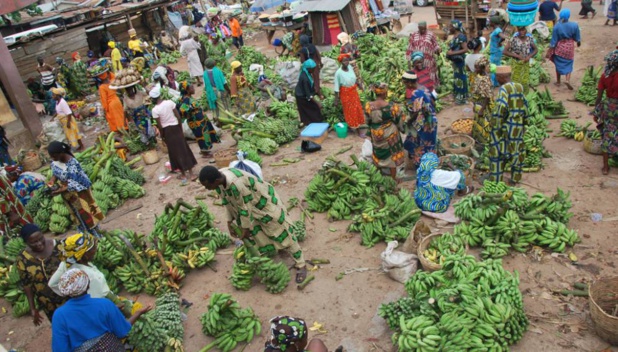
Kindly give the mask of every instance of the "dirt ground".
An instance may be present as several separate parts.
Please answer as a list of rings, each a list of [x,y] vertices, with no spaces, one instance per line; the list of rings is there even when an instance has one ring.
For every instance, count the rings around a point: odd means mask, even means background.
[[[181,296],[194,304],[187,312],[184,346],[187,352],[197,351],[212,340],[202,334],[199,316],[206,311],[209,296],[215,292],[229,292],[244,306],[251,306],[262,320],[264,330],[250,345],[236,350],[261,351],[267,332],[268,320],[275,315],[288,315],[304,318],[310,326],[314,321],[323,324],[327,332],[322,334],[311,332],[309,337],[320,337],[332,351],[341,344],[349,352],[382,351],[396,351],[390,341],[391,333],[384,322],[376,313],[380,303],[397,299],[404,294],[403,285],[393,281],[380,271],[380,254],[385,248],[384,243],[368,249],[360,245],[359,236],[346,233],[347,221],[328,223],[324,214],[316,214],[315,219],[307,221],[308,235],[303,245],[307,258],[325,258],[332,262],[311,273],[317,278],[303,291],[298,291],[292,283],[283,293],[276,295],[268,294],[260,284],[245,292],[236,291],[228,281],[232,266],[231,249],[220,251],[217,256],[217,273],[207,269],[191,272],[184,281]],[[566,256],[545,253],[539,261],[528,254],[512,254],[503,259],[506,270],[519,270],[526,311],[531,323],[529,330],[511,351],[617,351],[595,335],[589,316],[587,299],[553,295],[552,290],[569,288],[572,282],[618,276],[618,243],[612,234],[618,215],[615,204],[605,197],[618,194],[618,172],[614,168],[608,176],[601,176],[601,157],[585,153],[581,143],[554,136],[544,142],[554,158],[545,159],[545,167],[541,172],[524,175],[523,186],[530,192],[554,193],[557,187],[571,192],[574,216],[569,225],[578,231],[584,241],[572,250],[580,260],[573,264]],[[326,158],[343,147],[354,146],[341,159],[348,160],[351,154],[360,154],[362,139],[353,135],[339,140],[332,131],[319,153],[307,155],[300,153],[300,139],[282,147],[276,155],[264,157],[263,170],[265,179],[273,182],[282,198],[302,197],[307,184]],[[102,225],[104,229],[131,229],[145,234],[153,229],[155,215],[161,212],[165,203],[175,201],[179,196],[193,203],[195,196],[207,195],[207,191],[197,183],[182,187],[176,178],[163,185],[156,180],[166,161],[164,156],[160,162],[145,169],[147,194],[144,198],[130,201],[107,215],[110,221]],[[600,65],[605,54],[614,48],[618,29],[602,25],[605,20],[599,10],[599,16],[592,20],[579,20],[583,41],[577,52],[572,82],[579,82],[587,65]],[[12,318],[9,304],[0,299],[0,306],[7,307],[7,314],[0,313],[0,341],[7,349],[15,348],[27,351],[50,351],[51,327],[47,321],[40,327],[34,327],[30,317]],[[555,98],[563,101],[571,116],[586,122],[591,120],[588,107],[574,101],[574,92],[547,84]],[[440,136],[455,119],[472,115],[468,107],[449,107],[438,114]],[[435,24],[433,8],[415,8],[414,21],[426,20]],[[223,208],[212,204],[213,198],[206,201],[218,220],[217,225],[226,232]],[[299,163],[281,167],[268,167],[272,163],[287,157],[298,157],[304,159]],[[249,45],[256,45],[272,54],[262,33],[247,41]],[[214,148],[221,149],[232,145],[231,137],[224,135],[223,142]],[[449,231],[450,227],[442,228],[430,219],[423,219],[438,231]],[[574,21],[580,5],[576,3],[564,3],[572,10]],[[593,224],[590,213],[601,213],[604,220]],[[553,120],[550,127],[558,134],[560,121]],[[341,280],[336,282],[335,277],[346,270],[352,271]],[[413,191],[414,184],[409,180],[402,186]],[[140,301],[153,302],[154,298],[141,295]],[[208,160],[200,158],[198,168],[208,164]],[[126,211],[139,204],[143,207],[132,212]],[[282,259],[291,264],[292,260],[284,255]],[[192,149],[197,154],[197,144],[191,144]],[[299,216],[298,209],[293,209],[293,216]],[[176,65],[183,70],[183,61]]]

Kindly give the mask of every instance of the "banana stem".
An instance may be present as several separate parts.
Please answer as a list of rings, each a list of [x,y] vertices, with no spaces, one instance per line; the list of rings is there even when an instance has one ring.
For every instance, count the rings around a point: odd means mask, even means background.
[[[397,226],[398,226],[412,217],[421,213],[421,210],[419,209],[414,209],[409,212],[393,223],[389,225],[389,229],[390,228]]]
[[[211,343],[207,345],[198,352],[206,352],[210,350],[216,346],[216,341],[215,341],[211,342]]]
[[[302,282],[297,286],[298,290],[303,290],[309,283],[315,279],[315,277],[314,275],[310,275],[308,276],[307,276],[303,282]]]

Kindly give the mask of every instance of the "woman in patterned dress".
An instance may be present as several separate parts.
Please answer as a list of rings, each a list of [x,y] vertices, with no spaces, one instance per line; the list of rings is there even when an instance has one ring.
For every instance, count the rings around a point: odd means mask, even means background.
[[[598,85],[598,95],[595,104],[594,119],[598,124],[597,128],[601,131],[602,137],[603,164],[602,173],[606,176],[609,172],[609,156],[614,157],[618,155],[618,49],[612,52],[605,57],[606,65]],[[605,92],[606,98],[602,99]]]
[[[71,67],[71,92],[73,96],[78,97],[84,96],[88,95],[92,93],[92,88],[89,83],[88,80],[87,66],[81,59],[81,57],[78,52],[73,52],[72,57],[73,63]]]
[[[27,224],[20,230],[20,235],[26,244],[26,248],[17,259],[16,266],[20,279],[20,283],[29,302],[30,310],[35,326],[41,325],[43,319],[40,314],[37,306],[43,311],[51,323],[54,311],[66,301],[66,299],[56,294],[48,285],[48,281],[57,269],[61,262],[60,256],[61,252],[60,250],[61,242],[45,237],[39,228],[33,224]]]
[[[472,132],[472,136],[479,145],[482,145],[488,142],[489,132],[489,122],[491,118],[492,110],[492,83],[488,74],[489,62],[486,57],[482,57],[475,62],[476,78],[472,86],[471,93],[472,94],[473,110],[475,115]]]
[[[436,151],[437,137],[437,120],[435,116],[435,110],[432,104],[432,100],[428,95],[425,90],[418,89],[416,75],[410,71],[406,71],[402,78],[407,89],[414,91],[406,104],[410,116],[406,123],[405,127],[407,136],[404,142],[403,146],[408,152],[408,156],[411,161],[414,168],[418,167],[422,156],[426,153]]]
[[[408,48],[406,54],[408,60],[412,61],[412,54],[417,51],[423,53],[423,64],[430,72],[431,76],[431,80],[437,87],[439,84],[439,79],[437,71],[437,66],[435,56],[439,54],[441,50],[435,35],[432,31],[427,31],[427,24],[424,20],[418,23],[418,32],[412,33],[410,35]]]
[[[309,341],[308,336],[308,331],[307,326],[304,320],[287,316],[278,316],[270,319],[270,335],[268,339],[265,343],[264,352],[288,351],[293,352],[311,351],[314,352],[327,352],[328,350],[324,342],[317,338],[314,338]],[[335,352],[342,351],[340,346]]]
[[[33,218],[27,211],[15,193],[12,184],[4,175],[0,174],[0,237],[5,236],[11,236],[19,234],[19,231],[25,224],[33,222]]]
[[[389,169],[392,178],[397,180],[397,167],[401,166],[404,162],[404,154],[402,141],[400,131],[404,120],[399,106],[392,102],[387,101],[388,85],[382,83],[371,88],[376,95],[376,100],[372,102],[368,102],[365,107],[366,119],[366,123],[369,127],[369,135],[372,143],[373,151],[372,157],[375,165],[380,168],[384,168]]]
[[[56,80],[57,84],[66,90],[70,89],[71,79],[71,71],[69,67],[66,63],[64,59],[60,57],[56,57],[56,62],[58,65]]]
[[[99,238],[101,237],[98,231],[98,223],[104,219],[104,215],[95,200],[91,190],[92,183],[82,168],[79,162],[74,158],[69,145],[56,141],[52,141],[48,146],[48,153],[53,161],[51,165],[52,177],[48,185],[53,186],[58,182],[60,187],[52,192],[53,195],[60,194],[65,202],[71,210],[73,221],[81,232],[87,232]]]
[[[517,31],[512,38],[509,43],[506,44],[504,51],[504,55],[514,58],[511,64],[512,68],[512,82],[519,83],[524,87],[524,92],[527,93],[529,88],[530,65],[529,63],[530,59],[534,57],[538,51],[533,38],[527,31],[526,27],[517,27]]]
[[[256,109],[256,105],[252,93],[253,87],[250,86],[242,70],[242,64],[238,61],[234,61],[231,63],[232,75],[230,79],[230,92],[232,101],[241,115],[253,113]]]
[[[550,60],[554,62],[556,69],[556,76],[557,80],[555,85],[559,86],[561,82],[561,75],[565,75],[565,84],[569,90],[574,90],[570,82],[571,74],[573,70],[575,51],[575,43],[579,48],[581,45],[580,29],[577,23],[569,21],[570,13],[570,9],[562,9],[559,16],[559,21],[554,28],[552,32],[552,38],[550,44],[550,49],[548,53],[550,55]]]
[[[422,210],[437,213],[443,213],[447,211],[452,198],[457,190],[460,195],[464,195],[473,191],[474,187],[467,187],[465,183],[465,177],[460,170],[453,171],[439,170],[439,158],[435,153],[431,152],[424,154],[420,161],[420,165],[417,171],[417,186],[414,192],[415,201],[418,207]]]
[[[335,105],[341,103],[345,120],[351,130],[356,131],[362,139],[366,136],[359,130],[360,125],[364,123],[365,119],[358,91],[359,86],[362,88],[359,81],[359,77],[355,73],[353,69],[350,69],[350,54],[341,54],[338,59],[342,66],[336,71],[334,81]]]
[[[156,138],[155,130],[152,124],[152,117],[150,109],[146,103],[147,95],[144,91],[135,89],[135,85],[127,88],[123,97],[123,104],[125,112],[133,121],[140,134],[140,141],[145,144],[148,144],[149,140]]]
[[[447,56],[451,61],[454,69],[453,92],[456,104],[462,105],[467,103],[468,95],[468,80],[465,71],[465,65],[464,56],[467,51],[467,38],[465,34],[465,30],[462,22],[458,20],[452,20],[451,25],[450,32],[453,36],[453,38],[449,45],[449,51],[447,52]]]
[[[55,107],[56,115],[53,117],[58,119],[62,126],[67,140],[71,147],[79,151],[84,148],[77,121],[71,109],[65,99],[66,91],[62,88],[52,88],[51,91],[53,95],[53,98],[56,102],[56,109]]]
[[[186,81],[180,82],[181,101],[176,105],[182,119],[187,121],[189,127],[192,131],[195,137],[203,157],[210,157],[213,143],[221,142],[212,124],[202,110],[198,103],[192,96],[195,92],[195,87]]]
[[[357,46],[351,42],[351,40],[348,34],[342,31],[337,37],[337,38],[341,45],[340,54],[349,55],[350,61],[349,63],[353,70],[359,82],[362,82],[362,79],[359,68],[357,64],[357,60],[360,59],[360,52]],[[358,84],[362,88],[362,84]]]
[[[5,169],[8,178],[10,182],[14,183],[14,192],[24,206],[26,206],[29,201],[32,197],[35,191],[45,186],[45,177],[39,173],[27,172],[23,173],[21,167],[15,166],[6,166]]]

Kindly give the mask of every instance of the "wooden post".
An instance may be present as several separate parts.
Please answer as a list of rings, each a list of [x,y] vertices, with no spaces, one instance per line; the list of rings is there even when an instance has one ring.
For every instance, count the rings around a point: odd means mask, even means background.
[[[126,16],[126,20],[128,23],[130,29],[133,29],[134,28],[131,21],[130,14],[127,13],[125,16]]]
[[[42,124],[34,105],[31,101],[15,63],[12,58],[4,39],[0,38],[0,56],[3,58],[0,62],[0,80],[6,90],[8,98],[12,101],[24,126],[31,134],[33,145],[35,138],[42,132]]]
[[[341,11],[338,11],[337,13],[339,22],[345,33],[348,33],[349,35],[353,34],[349,32],[345,23],[342,16]]]

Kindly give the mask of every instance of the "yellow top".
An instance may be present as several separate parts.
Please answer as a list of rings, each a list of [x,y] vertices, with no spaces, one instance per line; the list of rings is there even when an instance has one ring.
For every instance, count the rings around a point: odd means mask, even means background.
[[[122,68],[121,63],[121,57],[122,57],[119,49],[118,48],[114,48],[111,53],[111,58],[114,72],[116,72]]]
[[[142,52],[142,48],[140,47],[141,41],[138,39],[128,40],[128,48],[136,52]]]

